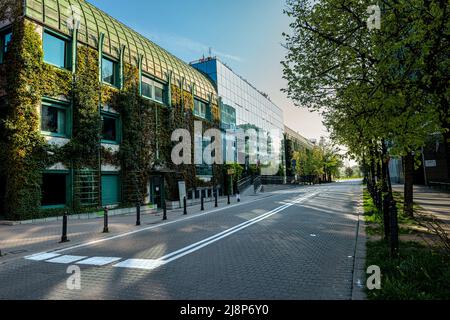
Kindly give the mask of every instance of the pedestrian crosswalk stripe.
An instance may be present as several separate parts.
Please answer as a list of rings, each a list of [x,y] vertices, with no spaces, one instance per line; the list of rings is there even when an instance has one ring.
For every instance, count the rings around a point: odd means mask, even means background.
[[[65,255],[58,257],[45,261],[48,262],[53,263],[68,264],[87,258],[86,256],[76,256],[68,255]]]
[[[75,264],[84,265],[103,266],[116,262],[122,259],[123,258],[113,257],[93,257],[83,260],[79,261]]]
[[[113,267],[128,268],[138,269],[151,270],[155,269],[159,267],[164,264],[165,264],[165,262],[161,260],[149,259],[129,259],[114,265]]]
[[[54,258],[60,256],[60,254],[50,253],[43,252],[35,254],[28,256],[26,256],[25,259],[30,260],[37,261],[41,261]]]

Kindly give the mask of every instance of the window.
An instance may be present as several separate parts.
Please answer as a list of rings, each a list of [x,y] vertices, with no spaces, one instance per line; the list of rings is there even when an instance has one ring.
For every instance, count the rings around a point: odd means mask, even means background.
[[[155,100],[162,103],[164,102],[164,85],[149,78],[150,77],[142,76],[142,96]]]
[[[0,34],[0,63],[2,63],[5,55],[8,50],[8,47],[12,39],[12,34],[9,30],[9,32],[4,32]]]
[[[119,120],[118,115],[110,114],[102,114],[102,139],[104,142],[111,143],[118,143],[119,141]]]
[[[58,37],[46,31],[44,33],[43,40],[44,60],[45,62],[56,66],[62,68],[69,68],[69,50],[68,41],[63,39],[62,37]]]
[[[194,102],[194,115],[207,119],[207,104],[199,100],[195,99]]]
[[[41,109],[41,131],[46,134],[50,135],[66,137],[69,135],[69,109],[67,105],[60,103],[43,101]]]
[[[115,62],[111,60],[104,57],[102,59],[102,81],[111,85],[116,86],[117,86],[117,74],[118,64]]]
[[[41,203],[42,206],[62,206],[66,205],[67,201],[67,173],[44,173],[43,176],[41,190],[42,194]]]

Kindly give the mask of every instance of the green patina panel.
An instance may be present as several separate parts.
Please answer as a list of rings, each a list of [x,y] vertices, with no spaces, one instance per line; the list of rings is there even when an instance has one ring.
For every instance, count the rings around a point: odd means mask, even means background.
[[[79,41],[95,48],[97,47],[98,37],[101,32],[105,33],[103,52],[118,60],[121,46],[125,45],[127,49],[124,56],[125,62],[137,65],[138,55],[143,55],[143,71],[163,81],[167,81],[169,70],[173,73],[173,83],[178,86],[181,80],[185,78],[184,89],[188,91],[193,83],[196,87],[196,95],[207,101],[210,93],[216,94],[214,86],[209,79],[198,71],[136,32],[87,2],[83,0],[26,0],[26,16],[39,22],[64,34],[69,35],[66,21],[72,14],[71,5],[79,8],[81,15],[79,34]]]
[[[118,204],[120,201],[120,190],[119,175],[115,174],[103,174],[101,179],[102,187],[102,205],[111,205]]]

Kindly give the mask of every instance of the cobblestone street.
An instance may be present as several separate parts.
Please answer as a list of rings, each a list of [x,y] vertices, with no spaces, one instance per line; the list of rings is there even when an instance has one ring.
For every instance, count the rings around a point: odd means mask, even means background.
[[[166,223],[148,223],[132,231],[125,229],[112,233],[95,240],[90,239],[52,248],[46,245],[45,255],[40,251],[12,259],[0,260],[0,298],[5,299],[242,299],[352,299],[352,293],[358,223],[357,204],[361,197],[362,187],[360,182],[346,182],[312,187],[301,187],[271,192],[231,207],[221,204],[218,209],[210,208],[203,214],[196,216],[193,212],[189,219],[170,220]],[[81,270],[81,290],[69,290],[67,286],[68,266],[79,266]]]

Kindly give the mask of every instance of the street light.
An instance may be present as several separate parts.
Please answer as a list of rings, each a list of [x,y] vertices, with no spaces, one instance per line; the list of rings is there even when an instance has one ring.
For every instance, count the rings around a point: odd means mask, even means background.
[[[72,55],[71,59],[72,83],[72,103],[74,100],[74,93],[76,77],[75,76],[76,70],[77,44],[77,40],[78,30],[80,27],[81,15],[81,11],[79,7],[70,4],[70,11],[71,11],[68,15],[66,22],[67,27],[72,34]],[[70,169],[71,186],[72,208],[73,210],[74,204],[73,200],[74,194],[74,166],[72,158],[70,161],[71,168]],[[98,153],[100,159],[100,147]]]

